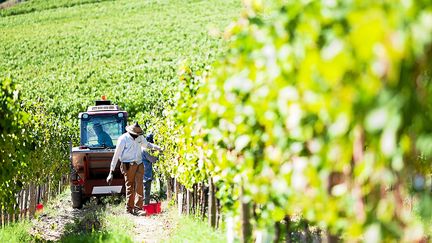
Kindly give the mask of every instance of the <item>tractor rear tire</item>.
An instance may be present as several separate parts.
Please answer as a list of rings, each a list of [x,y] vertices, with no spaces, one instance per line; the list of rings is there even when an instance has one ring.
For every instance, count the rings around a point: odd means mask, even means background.
[[[82,192],[81,188],[80,190],[76,191],[72,191],[71,194],[72,203],[72,207],[76,209],[81,209],[84,203]]]

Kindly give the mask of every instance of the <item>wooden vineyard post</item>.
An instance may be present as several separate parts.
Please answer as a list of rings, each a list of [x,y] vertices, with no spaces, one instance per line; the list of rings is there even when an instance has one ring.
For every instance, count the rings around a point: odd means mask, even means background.
[[[20,220],[21,208],[22,194],[22,190],[20,190],[20,191],[17,195],[15,207],[14,214],[14,221],[17,222]]]
[[[5,219],[6,224],[9,224],[11,222],[10,213],[9,214],[8,210],[6,210],[6,215],[5,213],[6,217],[6,221]]]
[[[174,190],[175,202],[177,203],[179,202],[178,197],[178,183],[176,179],[174,179]]]
[[[58,187],[57,194],[58,196],[62,191],[62,182],[61,179],[58,183]]]
[[[164,180],[165,182],[164,177],[163,179],[161,173],[158,177],[159,187],[159,195],[162,196],[164,192]],[[166,186],[168,192],[168,183]]]
[[[179,190],[178,188],[179,198],[179,209],[182,214],[185,213],[186,203],[186,193],[184,192],[184,188],[180,183],[179,185]]]
[[[219,228],[220,226],[220,225],[222,218],[221,207],[220,200],[216,199],[216,228]]]
[[[165,175],[166,184],[167,188],[167,200],[169,203],[172,199],[172,179],[167,175]]]
[[[183,195],[182,193],[178,193],[177,197],[178,203],[177,202],[178,210],[179,215],[181,215],[183,210]]]
[[[45,205],[48,202],[49,198],[48,194],[49,195],[48,191],[49,193],[49,177],[47,177],[46,182],[45,184],[44,182],[44,199],[43,201]]]
[[[184,213],[185,212],[186,202],[185,204],[186,200],[186,194],[184,192],[184,188],[180,183],[179,191],[179,195],[181,195],[181,208],[180,206],[181,213]]]
[[[304,242],[311,242],[312,240],[311,233],[309,229],[309,225],[307,221],[306,221],[303,226],[303,232],[304,230],[303,238]]]
[[[21,189],[20,196],[19,204],[18,209],[19,207],[19,218],[21,221],[24,217],[23,216],[24,209],[23,211],[24,207],[25,191],[25,189]]]
[[[250,214],[251,216],[250,209],[250,203],[249,203],[243,201],[244,193],[244,189],[242,185],[240,194],[241,204],[241,219],[242,237],[241,242],[246,243],[251,241],[252,234],[252,230],[250,222]]]
[[[291,230],[290,228],[291,220],[289,216],[285,216],[284,220],[285,222],[285,229],[286,227],[285,234],[285,241],[286,243],[290,243],[292,242],[291,239]]]
[[[275,225],[275,237],[273,242],[277,243],[280,242],[281,230],[281,224],[280,222],[276,222]]]
[[[46,186],[45,188],[45,183],[42,183],[41,187],[40,185],[41,190],[40,191],[41,195],[40,198],[40,202],[38,202],[43,204],[45,201],[45,192]]]
[[[69,180],[68,179],[68,175],[63,175],[62,178],[62,192],[66,189],[65,186],[68,185]]]
[[[52,189],[51,187],[52,187],[51,183],[51,179],[52,178],[48,177],[48,182],[47,195],[48,201],[49,201],[51,197],[51,193]]]
[[[211,177],[209,179],[209,198],[208,203],[209,201],[208,208],[208,213],[209,225],[214,228],[216,225],[216,208],[215,191],[213,181]]]
[[[56,184],[57,184],[55,180],[52,180],[51,183],[52,186],[51,191],[51,197],[55,197],[56,195],[57,190],[56,188]]]
[[[19,218],[19,212],[20,196],[20,192],[19,192],[15,194],[15,200],[13,208],[13,222],[18,222]]]
[[[183,198],[182,187],[178,182],[176,178],[175,181],[174,185],[175,192],[175,196],[178,209],[178,213],[181,214],[182,214],[183,210]]]
[[[38,204],[41,204],[43,201],[44,189],[44,185],[42,184],[38,186],[39,190],[38,189],[39,193]]]
[[[12,223],[14,222],[15,212],[14,214],[15,210],[15,205],[16,207],[15,203],[12,207],[11,211],[9,215],[10,219],[9,217],[9,222]]]
[[[182,212],[186,214],[187,214],[187,207],[186,209],[187,205],[187,190],[185,186],[182,186],[182,190],[180,191],[182,191],[183,199],[183,205]]]
[[[203,215],[203,200],[204,202],[203,193],[203,187],[202,183],[200,183],[198,184],[199,192],[199,197],[198,201],[199,199],[198,205],[199,203],[199,213],[197,214],[202,215]]]
[[[190,190],[186,189],[186,213],[188,216],[191,212],[192,204],[191,206],[192,198],[192,194]]]
[[[20,214],[20,220],[26,219],[25,218],[24,204],[26,191],[27,190],[23,189],[21,191],[21,197],[19,209],[20,209],[19,216]]]
[[[35,214],[36,204],[36,189],[34,184],[32,182],[30,185],[30,190],[29,188],[30,193],[30,197],[29,212],[29,217],[32,218],[33,218]]]
[[[198,200],[197,199],[198,194],[197,189],[197,184],[194,184],[193,187],[193,214],[195,215],[197,212],[197,204]]]
[[[203,220],[204,219],[206,214],[207,200],[208,198],[206,190],[205,184],[204,181],[201,185],[201,198],[202,196],[201,204],[202,212],[201,210],[202,216]]]
[[[201,183],[198,183],[197,186],[197,210],[196,214],[199,215],[201,215],[202,209],[202,188]]]
[[[25,218],[29,216],[28,213],[28,203],[30,191],[30,187],[29,187],[25,190],[26,194],[25,192],[24,205],[24,218]]]
[[[18,199],[20,198],[16,198],[17,200],[17,201],[15,201],[13,208],[13,212],[12,216],[13,214],[12,218],[14,223],[18,222],[18,217],[19,217],[18,213]],[[19,197],[19,193],[18,196]]]
[[[6,212],[2,209],[4,208],[0,207],[0,221],[1,227],[4,227],[6,224]]]
[[[40,200],[41,193],[41,189],[39,185],[37,185],[36,188],[36,194],[35,205],[39,204]]]

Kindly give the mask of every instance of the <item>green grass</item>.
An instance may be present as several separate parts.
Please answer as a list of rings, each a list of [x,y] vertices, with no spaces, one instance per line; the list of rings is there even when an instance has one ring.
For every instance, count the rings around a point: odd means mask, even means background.
[[[86,242],[133,242],[131,236],[132,236],[128,229],[132,229],[133,225],[131,224],[130,220],[124,217],[112,215],[112,212],[99,211],[97,216],[98,220],[100,220],[102,224],[100,228],[95,228],[83,231],[81,225],[92,220],[93,219],[85,218],[76,222],[71,226],[72,230],[61,238],[60,241],[63,242],[73,243]],[[82,229],[73,229],[74,228],[80,228]]]
[[[132,222],[123,214],[125,201],[124,198],[112,197],[106,197],[102,199],[103,204],[98,205],[94,205],[95,202],[90,202],[86,204],[96,208],[93,212],[89,210],[88,214],[76,221],[72,224],[68,225],[66,234],[62,237],[60,241],[69,243],[90,242],[133,242],[131,237],[133,234],[131,230],[134,226]],[[96,224],[88,222],[99,222]]]
[[[131,117],[140,112],[159,112],[164,108],[159,105],[168,98],[177,84],[177,71],[180,61],[187,59],[194,65],[206,65],[212,63],[225,49],[222,38],[209,35],[210,29],[222,30],[239,15],[241,7],[240,0],[208,0],[204,1],[188,0],[128,0],[108,1],[53,8],[45,6],[66,3],[66,0],[57,1],[51,0],[43,4],[40,0],[18,5],[9,11],[20,8],[30,9],[35,8],[39,10],[19,15],[0,17],[0,76],[10,76],[20,85],[24,98],[30,101],[41,100],[49,110],[69,121],[75,118],[78,112],[85,110],[97,98],[104,94],[131,113]]]
[[[207,225],[206,222],[199,219],[196,219],[190,216],[178,216],[178,222],[177,226],[174,230],[168,241],[173,243],[176,242],[226,242],[226,237],[224,233],[219,230],[215,230]]]
[[[31,225],[30,225],[29,221],[25,221],[14,224],[12,224],[5,226],[6,227],[0,229],[0,242],[28,242],[32,240],[33,238],[28,233],[28,231]]]

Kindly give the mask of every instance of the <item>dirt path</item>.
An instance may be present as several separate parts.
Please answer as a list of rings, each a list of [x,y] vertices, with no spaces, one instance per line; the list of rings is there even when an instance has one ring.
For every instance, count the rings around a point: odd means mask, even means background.
[[[151,243],[156,242],[161,242],[167,239],[167,238],[172,232],[175,227],[176,219],[173,211],[168,211],[164,210],[161,214],[153,215],[145,217],[140,217],[129,215],[128,216],[134,223],[135,227],[133,230],[134,234],[133,238],[134,242],[147,242]],[[167,208],[165,203],[164,205],[163,203],[162,208]]]
[[[62,239],[60,238],[66,234],[68,230],[66,226],[72,224],[84,216],[88,212],[90,211],[90,207],[83,210],[74,209],[70,206],[71,202],[70,197],[63,197],[56,200],[53,205],[51,205],[42,212],[35,217],[32,221],[32,227],[30,233],[32,235],[36,238],[48,241],[56,241]]]
[[[143,217],[135,216],[125,213],[122,206],[124,202],[117,201],[113,206],[107,206],[103,203],[98,203],[95,199],[89,202],[80,210],[71,208],[71,201],[69,193],[65,193],[55,200],[39,214],[36,218],[32,220],[31,225],[30,234],[39,240],[48,241],[60,241],[66,237],[78,234],[89,233],[95,230],[103,231],[105,226],[104,223],[108,214],[110,216],[129,218],[134,227],[127,232],[131,239],[135,242],[161,242],[167,240],[175,227],[178,217],[173,210],[166,210],[168,205],[164,202],[162,205],[163,212],[159,214]]]

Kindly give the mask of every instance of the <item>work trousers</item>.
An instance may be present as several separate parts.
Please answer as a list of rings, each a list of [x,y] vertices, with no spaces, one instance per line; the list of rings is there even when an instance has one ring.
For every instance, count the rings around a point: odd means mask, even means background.
[[[152,180],[147,180],[149,181],[144,182],[144,205],[148,205],[150,202],[151,188],[151,184]]]
[[[142,210],[143,202],[143,183],[144,167],[142,163],[138,165],[135,163],[128,166],[124,163],[121,163],[120,169],[125,179],[127,210],[128,212],[132,212],[134,208]]]

